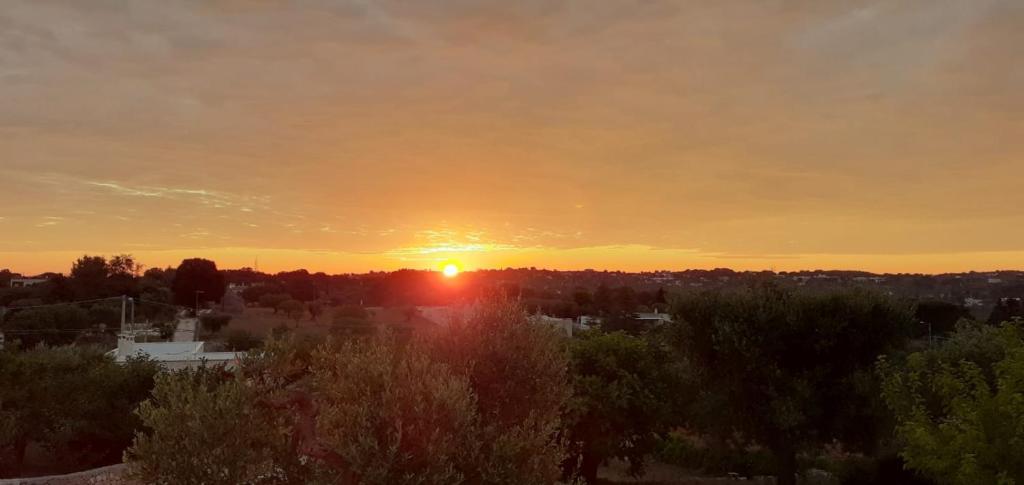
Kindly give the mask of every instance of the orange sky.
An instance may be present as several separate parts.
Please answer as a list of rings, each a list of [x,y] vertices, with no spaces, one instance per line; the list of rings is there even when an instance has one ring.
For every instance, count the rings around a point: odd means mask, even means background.
[[[176,264],[182,257],[207,256],[228,267],[253,265],[272,271],[301,267],[332,272],[435,267],[450,259],[472,268],[516,266],[641,270],[724,267],[779,270],[833,268],[923,272],[1024,268],[1024,89],[1024,4],[1012,0],[926,1],[661,2],[657,1],[485,1],[139,2],[116,4],[28,0],[5,2],[0,19],[0,266],[23,272],[66,271],[77,254],[133,253],[149,266]]]

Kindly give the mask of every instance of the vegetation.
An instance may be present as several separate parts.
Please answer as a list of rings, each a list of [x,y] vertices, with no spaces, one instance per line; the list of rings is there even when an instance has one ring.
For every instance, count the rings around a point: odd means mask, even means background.
[[[940,483],[984,483],[1001,484],[1024,483],[1024,456],[1021,452],[1024,436],[1024,325],[1020,320],[995,327],[966,323],[960,325],[950,338],[931,350],[911,354],[901,366],[888,359],[880,361],[879,369],[884,378],[884,397],[898,420],[896,431],[903,447],[901,454],[909,465]]]
[[[196,258],[184,260],[175,271],[171,288],[174,296],[174,302],[179,305],[187,307],[192,307],[207,301],[220,301],[224,294],[226,287],[224,276],[217,268],[216,263],[209,260]]]
[[[596,483],[598,467],[612,457],[627,460],[634,475],[641,475],[646,457],[654,451],[659,441],[659,435],[668,430],[671,418],[669,401],[671,377],[668,371],[670,365],[667,353],[656,345],[644,340],[621,333],[604,334],[591,332],[572,342],[571,349],[572,361],[571,367],[574,395],[569,407],[570,424],[567,429],[570,455],[566,463],[566,470],[571,475],[579,474],[587,482]]]
[[[217,333],[231,322],[232,316],[225,313],[208,313],[206,314],[200,315],[199,320],[203,329],[210,333]]]
[[[131,441],[140,421],[131,414],[135,407],[149,395],[158,366],[152,362],[140,359],[130,360],[122,365],[116,364],[99,349],[82,346],[40,347],[29,350],[7,349],[0,352],[0,476],[18,476],[25,464],[26,450],[31,443],[47,451],[46,463],[35,463],[45,469],[66,471],[120,462],[122,451]]]
[[[150,431],[142,433],[127,454],[134,474],[148,483],[245,483],[259,481],[278,483],[338,482],[345,483],[551,483],[558,477],[563,445],[556,439],[561,413],[569,392],[561,343],[547,328],[528,324],[523,312],[510,304],[500,302],[449,330],[404,344],[386,336],[361,341],[337,340],[313,346],[297,341],[272,341],[245,361],[236,375],[210,368],[160,377],[153,398],[142,406],[139,414]]]
[[[682,272],[709,290],[671,294],[655,285],[633,286],[625,273],[577,272],[573,283],[559,283],[562,273],[528,270],[467,273],[454,285],[427,271],[331,276],[298,271],[268,275],[248,270],[219,271],[211,261],[187,260],[177,269],[144,269],[129,255],[79,257],[68,276],[45,275],[46,281],[30,288],[0,288],[0,328],[5,332],[7,351],[0,351],[0,474],[63,472],[117,461],[135,433],[139,436],[128,456],[137,475],[157,483],[259,482],[264,483],[550,483],[558,479],[595,482],[598,466],[614,458],[627,462],[638,476],[649,458],[709,474],[776,474],[784,484],[810,468],[827,470],[842,483],[1020,483],[1022,348],[1021,322],[998,323],[1022,313],[1017,283],[1010,281],[989,293],[992,310],[955,291],[977,291],[973,276],[943,278],[946,297],[898,299],[801,275],[800,286],[779,283],[790,275],[732,273],[726,270]],[[175,299],[189,307],[221,297],[223,303],[200,317],[205,331],[218,334],[211,346],[251,352],[238,370],[204,369],[162,374],[149,402],[131,414],[152,390],[156,365],[142,361],[119,365],[88,345],[99,341],[107,350],[121,315],[121,295],[131,296],[138,321],[148,321],[167,338],[174,330]],[[524,312],[597,318],[597,328],[568,339],[531,320]],[[430,325],[436,314],[417,305],[491,301],[446,325]],[[639,323],[636,312],[671,312],[674,322]],[[927,280],[907,277],[907,287],[923,293]],[[239,295],[222,293],[227,281],[245,286]],[[241,313],[225,332],[231,308]],[[331,327],[320,326],[322,312],[331,315]],[[0,282],[19,276],[0,270]],[[271,309],[245,309],[241,301]]]
[[[911,324],[910,311],[879,295],[863,291],[816,293],[800,293],[767,284],[744,290],[691,295],[678,302],[679,323],[670,329],[669,339],[689,371],[686,384],[696,398],[686,411],[689,422],[697,429],[727,443],[737,441],[760,445],[771,451],[776,463],[776,476],[780,484],[793,484],[798,470],[797,454],[837,440],[851,447],[869,448],[881,431],[880,406],[875,400],[878,386],[872,371],[877,357],[902,346]]]

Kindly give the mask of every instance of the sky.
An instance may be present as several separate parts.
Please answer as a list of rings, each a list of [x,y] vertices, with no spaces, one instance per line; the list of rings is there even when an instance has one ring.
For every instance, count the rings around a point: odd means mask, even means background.
[[[222,0],[210,1],[5,0],[0,11],[0,267],[23,272],[66,271],[79,255],[131,253],[148,266],[176,265],[183,257],[208,257],[224,267],[254,266],[267,271],[301,268],[334,273],[436,267],[453,260],[466,269],[512,267],[642,270],[722,267],[784,270],[830,268],[902,273],[1024,268],[1024,3],[1016,0],[742,1],[517,0],[327,1]]]

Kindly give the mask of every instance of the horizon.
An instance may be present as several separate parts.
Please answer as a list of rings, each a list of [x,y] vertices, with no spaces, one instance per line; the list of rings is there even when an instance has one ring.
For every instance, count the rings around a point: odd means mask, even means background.
[[[1024,60],[1015,49],[1024,43],[1024,7],[1006,0],[967,3],[901,2],[677,5],[671,2],[440,2],[429,6],[396,2],[232,3],[86,4],[79,2],[13,2],[0,12],[0,154],[0,265],[24,272],[61,271],[76,255],[129,253],[161,267],[194,255],[241,267],[258,257],[269,270],[309,267],[334,273],[436,268],[452,260],[467,269],[512,267],[591,268],[633,271],[686,267],[752,270],[839,267],[875,272],[929,274],[1024,266],[1024,192],[1018,188],[1024,137]]]
[[[831,272],[864,273],[886,276],[936,276],[965,274],[1010,273],[1019,272],[1024,273],[1024,269],[1013,268],[991,269],[969,269],[961,271],[927,272],[901,271],[874,271],[851,268],[811,267],[796,269],[765,268],[759,269],[745,269],[727,266],[664,268],[629,270],[622,269],[585,267],[577,268],[561,268],[534,266],[476,267],[464,267],[459,263],[455,263],[458,268],[457,274],[492,271],[522,270],[560,272],[600,272],[634,274],[697,271],[727,270],[739,273],[771,272],[776,274],[787,273],[827,273]],[[364,275],[374,273],[387,273],[399,271],[423,271],[444,274],[446,265],[453,263],[446,262],[436,267],[398,267],[390,269],[371,269],[364,271],[327,271],[314,267],[297,267],[269,269],[261,265],[257,268],[252,265],[224,266],[217,260],[211,259],[221,271],[236,271],[251,270],[259,274],[272,275],[304,270],[312,274],[323,273],[329,276],[354,275]],[[20,271],[14,267],[7,267],[0,263],[0,271],[7,270],[25,277],[31,277],[52,274],[61,274],[67,276],[70,272],[71,262],[82,256],[99,256],[107,258],[117,255],[130,255],[141,268],[140,274],[150,268],[174,269],[181,261],[164,264],[151,265],[129,253],[97,254],[83,253],[70,259],[66,269],[41,271]],[[181,259],[209,259],[198,254]]]

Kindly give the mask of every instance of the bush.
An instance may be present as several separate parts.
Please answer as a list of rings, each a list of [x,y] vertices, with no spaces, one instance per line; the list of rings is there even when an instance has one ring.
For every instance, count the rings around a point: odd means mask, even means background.
[[[211,333],[216,333],[229,324],[233,316],[222,313],[207,313],[209,314],[204,314],[199,317],[200,322],[204,330]]]
[[[673,433],[658,444],[655,455],[659,461],[712,475],[723,475],[733,473],[747,477],[769,475],[775,471],[773,458],[768,451],[755,448],[739,448],[723,444],[713,445],[695,437],[679,433]]]
[[[225,342],[228,348],[233,351],[247,351],[261,345],[262,341],[247,330],[241,329],[232,329],[227,334]]]

